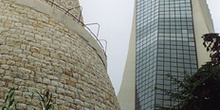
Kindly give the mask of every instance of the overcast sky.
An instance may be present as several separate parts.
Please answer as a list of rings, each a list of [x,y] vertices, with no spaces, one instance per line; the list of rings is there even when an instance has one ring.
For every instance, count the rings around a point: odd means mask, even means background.
[[[83,8],[83,15],[85,24],[90,23],[99,23],[101,26],[99,37],[101,39],[106,39],[108,43],[107,46],[107,53],[108,69],[108,73],[117,94],[119,90],[121,83],[125,64],[127,55],[129,41],[131,30],[132,20],[133,14],[134,0],[79,0],[81,5]],[[215,31],[219,33],[220,31],[220,0],[207,0],[212,16],[214,24],[215,30]],[[90,26],[94,33],[98,32],[96,26]]]

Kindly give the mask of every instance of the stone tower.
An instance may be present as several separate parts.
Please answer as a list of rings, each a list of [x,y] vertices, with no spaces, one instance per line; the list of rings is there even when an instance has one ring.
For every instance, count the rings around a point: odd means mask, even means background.
[[[17,109],[39,109],[39,104],[29,98],[30,93],[35,91],[42,92],[45,90],[52,92],[54,100],[55,109],[66,110],[119,110],[119,105],[107,72],[106,58],[105,54],[97,40],[87,31],[85,29],[83,24],[78,0],[0,0],[0,107],[2,107],[6,95],[10,88],[14,87],[16,88],[15,97],[18,101]]]

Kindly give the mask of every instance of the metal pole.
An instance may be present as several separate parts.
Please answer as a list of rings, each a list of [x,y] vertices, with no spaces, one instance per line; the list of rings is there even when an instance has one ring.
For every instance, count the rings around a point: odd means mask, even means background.
[[[103,39],[99,39],[100,41],[104,41],[105,43],[105,53],[107,53],[107,40]]]
[[[89,25],[97,25],[98,27],[97,33],[96,36],[98,37],[99,36],[100,26],[98,23],[90,23],[88,24],[84,24],[88,26]]]

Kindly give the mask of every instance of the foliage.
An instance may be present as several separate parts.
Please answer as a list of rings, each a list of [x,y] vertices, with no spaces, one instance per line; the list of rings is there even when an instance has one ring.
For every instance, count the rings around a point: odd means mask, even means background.
[[[51,93],[48,91],[44,91],[43,95],[42,93],[41,95],[40,93],[36,91],[37,95],[37,97],[33,92],[31,98],[32,100],[35,96],[40,102],[40,104],[42,108],[40,109],[44,110],[47,110],[54,109],[54,106],[52,100],[52,93]]]
[[[203,44],[206,48],[208,52],[211,52],[210,56],[212,60],[212,62],[214,65],[215,66],[220,64],[220,38],[219,34],[215,33],[209,33],[211,34],[206,34],[202,36],[203,40],[204,40]]]
[[[10,89],[10,90],[7,95],[5,101],[5,106],[2,107],[2,110],[15,110],[16,109],[17,101],[18,100],[14,99],[14,95],[13,97],[15,90],[15,88],[14,88]]]
[[[210,34],[206,34],[202,37],[204,40],[203,44],[206,48],[209,53],[210,51],[210,55],[211,61],[202,66],[196,73],[191,76],[185,74],[186,77],[182,81],[175,78],[170,75],[167,76],[178,85],[179,89],[179,91],[174,92],[174,91],[159,89],[165,91],[170,97],[169,101],[170,100],[171,100],[178,103],[177,104],[171,107],[160,107],[159,105],[159,109],[168,110],[209,110],[207,109],[214,110],[220,110],[220,58],[220,38],[219,34],[212,33]]]
[[[36,96],[35,93],[31,93],[33,94],[30,96],[31,99],[36,98],[41,102],[39,103],[41,106],[41,110],[50,110],[50,109],[54,110],[54,108],[52,100],[52,93],[51,93],[48,91],[44,91],[43,95],[42,93],[41,95],[40,93],[36,91]],[[17,101],[14,97],[15,88],[12,88],[8,93],[5,100],[5,106],[2,107],[2,110],[16,110],[17,105]]]
[[[195,74],[191,76],[187,75],[183,81],[181,81],[169,75],[167,76],[169,77],[179,86],[179,90],[178,92],[174,92],[169,90],[165,90],[165,92],[169,95],[171,100],[175,102],[178,102],[178,104],[171,107],[159,107],[160,109],[167,110],[209,110],[207,109],[216,110],[220,110],[220,104],[219,106],[220,100],[220,66],[213,66],[212,62],[208,62],[208,63],[202,66]]]

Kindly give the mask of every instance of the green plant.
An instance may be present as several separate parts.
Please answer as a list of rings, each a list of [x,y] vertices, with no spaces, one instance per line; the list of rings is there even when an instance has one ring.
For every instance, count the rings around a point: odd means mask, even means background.
[[[210,51],[210,58],[212,59],[211,64],[212,62],[213,66],[217,66],[220,65],[220,37],[218,33],[208,33],[210,34],[206,34],[202,36],[203,40],[204,40],[203,44],[205,48],[206,48],[209,53]]]
[[[177,103],[172,106],[173,107],[167,107],[157,106],[158,110],[209,110],[207,109],[214,110],[220,110],[220,105],[219,107],[220,99],[220,93],[219,95],[220,89],[220,38],[219,34],[215,33],[209,33],[211,34],[206,34],[202,36],[203,40],[204,40],[203,44],[204,46],[210,54],[211,61],[208,62],[200,68],[197,72],[192,75],[187,75],[186,73],[184,80],[179,80],[169,75],[168,76],[174,83],[174,84],[178,85],[178,91],[165,90],[160,88],[155,88],[162,91],[163,91],[168,95],[170,96],[170,100]]]
[[[40,93],[36,91],[37,95],[34,94],[36,93],[32,93],[31,99],[33,99],[35,96],[40,102],[40,104],[42,108],[40,109],[44,110],[48,110],[52,109],[53,110],[54,108],[52,100],[52,93],[51,93],[48,91],[44,91],[43,95],[42,93],[41,95]]]
[[[13,96],[15,91],[15,88],[14,88],[10,89],[10,90],[7,95],[5,101],[5,106],[2,107],[2,110],[16,110],[17,100],[13,98],[15,97]]]

